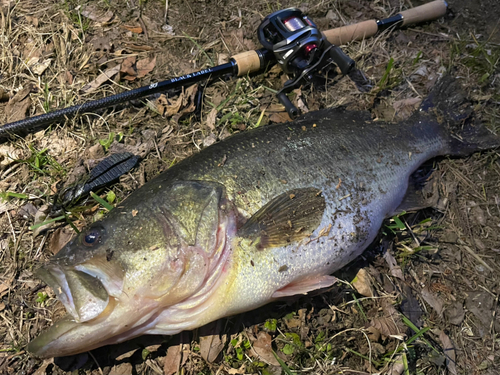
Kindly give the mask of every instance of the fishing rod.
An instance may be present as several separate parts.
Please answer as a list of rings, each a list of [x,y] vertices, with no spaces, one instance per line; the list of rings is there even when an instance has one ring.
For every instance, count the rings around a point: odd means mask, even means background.
[[[92,112],[180,87],[190,85],[208,79],[213,79],[228,75],[241,77],[253,73],[261,72],[272,64],[277,63],[290,78],[276,95],[292,119],[298,115],[298,110],[287,97],[287,93],[305,83],[310,82],[315,74],[332,63],[338,66],[343,75],[347,74],[354,69],[355,63],[338,46],[348,42],[367,38],[389,28],[395,29],[413,24],[434,20],[446,14],[448,4],[443,0],[437,0],[420,6],[406,10],[388,18],[380,20],[371,20],[320,32],[315,24],[298,9],[291,8],[275,12],[264,19],[258,29],[259,40],[264,48],[233,55],[228,63],[223,64],[180,76],[114,95],[3,125],[0,129],[0,143],[17,136],[23,136],[42,129],[54,123],[61,122],[84,113]]]

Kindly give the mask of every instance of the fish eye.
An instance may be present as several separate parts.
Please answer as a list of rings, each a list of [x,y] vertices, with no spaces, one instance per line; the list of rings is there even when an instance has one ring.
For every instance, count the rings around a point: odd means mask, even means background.
[[[84,246],[91,247],[101,242],[102,232],[102,230],[98,228],[92,228],[88,230],[87,231],[82,238],[82,242]]]

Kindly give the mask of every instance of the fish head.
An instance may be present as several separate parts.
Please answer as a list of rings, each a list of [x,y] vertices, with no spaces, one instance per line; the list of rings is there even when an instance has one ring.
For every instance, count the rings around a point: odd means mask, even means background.
[[[154,327],[155,319],[162,310],[188,298],[202,287],[227,247],[225,239],[227,234],[228,217],[221,190],[212,186],[199,186],[191,184],[170,187],[168,196],[154,204],[147,200],[143,201],[131,196],[123,206],[113,209],[106,218],[91,225],[80,233],[62,249],[46,264],[36,271],[36,275],[49,285],[66,308],[68,315],[30,343],[28,350],[40,357],[64,356],[92,349],[99,346],[120,342],[139,335]]]

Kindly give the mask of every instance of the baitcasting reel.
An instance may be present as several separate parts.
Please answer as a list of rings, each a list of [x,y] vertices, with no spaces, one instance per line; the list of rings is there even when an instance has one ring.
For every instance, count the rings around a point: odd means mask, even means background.
[[[329,43],[313,22],[298,9],[290,8],[275,12],[265,18],[258,28],[258,38],[264,48],[273,53],[282,70],[291,77],[277,95],[278,99],[284,106],[292,119],[299,114],[298,109],[291,103],[286,94],[305,83],[311,81],[315,73],[322,69],[332,62],[336,64],[345,76],[355,65],[354,61],[343,52],[340,48]]]

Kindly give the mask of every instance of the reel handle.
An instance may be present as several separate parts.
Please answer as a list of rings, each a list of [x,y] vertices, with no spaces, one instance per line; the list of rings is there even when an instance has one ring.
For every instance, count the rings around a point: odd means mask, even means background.
[[[355,66],[355,61],[342,51],[342,49],[335,45],[333,45],[330,50],[330,56],[335,63],[339,68],[341,71],[343,75],[347,75]]]

